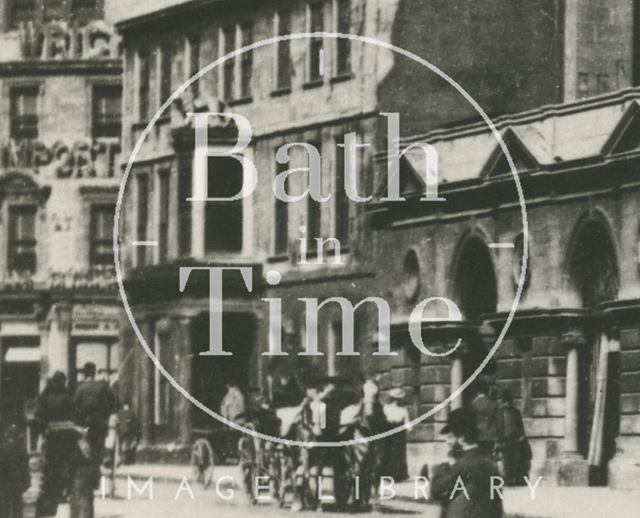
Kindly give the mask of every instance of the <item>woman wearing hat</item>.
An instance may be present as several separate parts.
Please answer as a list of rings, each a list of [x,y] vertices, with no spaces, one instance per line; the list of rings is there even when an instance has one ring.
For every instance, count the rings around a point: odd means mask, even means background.
[[[381,471],[383,476],[391,477],[396,483],[408,479],[408,474],[406,448],[407,429],[406,428],[391,435],[385,439],[385,447],[383,455]],[[405,398],[405,391],[401,388],[394,388],[387,393],[389,402],[383,406],[383,411],[390,430],[406,425],[410,422],[409,410],[401,404]]]

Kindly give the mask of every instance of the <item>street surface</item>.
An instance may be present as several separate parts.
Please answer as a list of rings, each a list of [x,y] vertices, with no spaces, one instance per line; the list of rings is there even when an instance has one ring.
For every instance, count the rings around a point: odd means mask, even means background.
[[[217,518],[278,517],[285,513],[304,518],[321,515],[328,518],[344,517],[348,514],[329,510],[313,512],[307,511],[292,513],[287,509],[280,509],[276,503],[263,503],[251,506],[241,488],[235,488],[233,498],[226,501],[215,493],[215,488],[203,489],[197,484],[190,486],[193,493],[193,500],[186,488],[175,499],[180,483],[155,481],[153,485],[153,499],[150,499],[148,490],[139,496],[133,489],[130,501],[127,497],[127,482],[119,479],[116,483],[116,499],[102,499],[96,492],[96,518]],[[438,518],[439,510],[437,506],[394,500],[387,502],[379,512],[361,514],[368,516],[382,516],[386,518],[399,517],[408,518],[413,515],[418,515],[422,518]],[[69,518],[68,504],[60,506],[57,518]],[[136,481],[138,488],[142,488],[144,481]],[[220,492],[227,496],[226,490]]]

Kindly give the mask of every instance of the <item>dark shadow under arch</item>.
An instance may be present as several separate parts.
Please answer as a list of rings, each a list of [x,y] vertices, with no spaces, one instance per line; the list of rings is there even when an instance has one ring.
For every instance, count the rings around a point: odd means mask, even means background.
[[[477,320],[484,314],[491,314],[497,311],[497,285],[495,271],[490,251],[484,240],[479,236],[470,236],[465,239],[459,249],[453,273],[454,284],[453,288],[454,300],[459,306],[464,317],[468,320]]]
[[[571,288],[574,289],[583,308],[593,308],[604,302],[613,300],[617,297],[620,284],[616,250],[610,228],[604,217],[596,214],[587,218],[580,222],[574,234],[569,252],[568,271]]]

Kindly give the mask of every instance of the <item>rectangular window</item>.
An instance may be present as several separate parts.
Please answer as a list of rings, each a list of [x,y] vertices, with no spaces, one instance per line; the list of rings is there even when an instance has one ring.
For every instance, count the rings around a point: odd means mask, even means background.
[[[13,28],[17,28],[20,24],[35,20],[37,12],[36,0],[13,0],[11,3],[11,24]]]
[[[275,214],[274,237],[274,254],[279,255],[287,253],[288,249],[288,203],[274,197],[275,203]],[[287,164],[281,164],[276,161],[276,175],[288,169]],[[287,176],[285,183],[285,191],[288,195],[289,183],[289,176]]]
[[[200,39],[196,36],[188,38],[189,58],[189,77],[193,77],[196,73],[200,71]],[[199,89],[200,87],[199,80],[194,82],[191,86],[193,94],[197,97],[199,94]]]
[[[114,205],[96,205],[91,207],[90,242],[90,262],[92,266],[113,264],[113,234],[115,207]]]
[[[350,74],[351,70],[351,40],[340,38],[336,40],[336,75],[340,76]],[[337,32],[343,34],[349,34],[351,30],[351,4],[350,0],[336,0],[336,24]]]
[[[205,252],[241,252],[243,243],[243,200],[219,201],[206,203],[205,212]],[[209,167],[208,197],[230,197],[238,194],[242,188],[243,180],[243,169],[241,164],[235,159],[228,157],[210,157],[208,162]]]
[[[66,7],[66,0],[44,0],[43,5],[43,17],[44,21],[62,20],[67,18]]]
[[[276,89],[287,89],[291,87],[291,67],[290,40],[277,42],[277,53],[276,72],[277,76],[276,81]],[[291,11],[280,11],[277,16],[277,32],[278,36],[289,35],[291,32]]]
[[[150,58],[149,53],[145,51],[140,53],[138,57],[138,115],[140,121],[146,121],[150,116],[150,91],[151,75]]]
[[[158,203],[159,203],[158,211],[159,219],[158,237],[159,243],[159,262],[162,263],[166,262],[168,255],[169,227],[170,185],[170,171],[160,171],[158,179],[159,183]]]
[[[137,177],[137,194],[136,239],[139,241],[147,241],[147,226],[149,211],[148,212],[149,189],[149,178],[147,174],[139,174]],[[140,267],[145,265],[147,261],[146,250],[146,246],[137,246],[137,266]]]
[[[121,128],[122,110],[121,106],[122,100],[122,90],[121,86],[107,85],[100,85],[93,88],[92,117],[92,133],[94,138],[106,137],[113,138],[119,138],[121,134]]]
[[[161,49],[160,56],[160,105],[164,104],[170,96],[172,92],[172,73],[173,51],[172,47],[170,45],[166,45]],[[168,115],[168,111],[164,113]]]
[[[97,0],[73,0],[71,9],[74,19],[83,26],[90,21],[101,18],[102,14],[97,4]]]
[[[178,178],[178,240],[179,252],[181,256],[191,256],[191,217],[192,203],[186,200],[192,196],[192,173],[190,161],[185,161],[180,167]]]
[[[349,236],[349,199],[346,194],[345,187],[345,171],[344,148],[337,146],[340,140],[336,140],[336,153],[334,180],[334,237],[338,239],[343,245],[347,244]]]
[[[35,273],[37,268],[36,239],[36,216],[37,210],[35,206],[12,206],[9,210],[9,231],[8,254],[8,268],[9,272],[13,271]]]
[[[39,88],[35,86],[12,88],[10,92],[10,119],[10,128],[11,138],[18,140],[38,138],[39,132],[38,128],[39,124],[38,109],[38,94]]]
[[[226,100],[232,100],[234,97],[235,71],[235,59],[228,59],[223,66],[223,98]],[[235,26],[228,26],[223,30],[224,48],[224,55],[227,55],[235,50]]]
[[[241,60],[241,98],[250,98],[252,93],[252,85],[253,55],[253,51],[247,51],[242,54],[240,58]],[[253,43],[253,27],[251,23],[241,26],[241,46],[246,46]]]
[[[312,37],[309,43],[309,82],[322,81],[324,64],[324,43],[322,38]],[[309,5],[309,24],[310,32],[324,32],[324,6],[321,2]]]
[[[321,209],[322,203],[315,200],[309,195],[307,198],[307,215],[306,219],[307,223],[307,239],[310,251],[316,250],[317,242],[314,240],[321,237]],[[321,144],[317,142],[310,143],[321,153]]]

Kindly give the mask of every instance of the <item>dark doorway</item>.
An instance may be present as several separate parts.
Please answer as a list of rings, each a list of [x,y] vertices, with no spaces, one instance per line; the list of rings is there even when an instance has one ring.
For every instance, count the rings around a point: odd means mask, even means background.
[[[474,237],[466,240],[459,253],[454,274],[454,291],[455,301],[459,306],[466,320],[477,320],[484,314],[495,313],[497,308],[497,292],[495,271],[489,249],[482,239]]]
[[[485,316],[497,312],[497,286],[495,272],[490,251],[485,242],[479,237],[472,237],[465,240],[460,250],[455,267],[454,276],[454,301],[458,304],[465,320],[477,323]],[[464,362],[464,379],[468,379],[478,368],[488,354],[488,350],[480,335],[474,335],[467,338],[467,352]],[[471,401],[477,392],[473,384],[464,393],[463,401],[467,403]],[[494,362],[489,362],[482,372],[483,377],[495,375],[495,366]]]
[[[4,408],[10,408],[19,414],[22,414],[25,404],[36,399],[39,393],[40,379],[40,350],[38,337],[6,337],[2,337],[2,358],[0,388],[0,395]]]
[[[233,355],[216,357],[202,356],[198,354],[207,350],[209,341],[209,314],[204,314],[196,320],[194,328],[193,343],[194,351],[192,363],[192,394],[208,408],[218,412],[222,401],[227,391],[227,382],[235,382],[242,392],[246,395],[251,384],[252,360],[255,342],[255,321],[253,315],[242,313],[224,313],[223,318],[223,349]],[[194,429],[210,429],[219,426],[218,422],[208,415],[194,407],[193,420]]]
[[[614,456],[616,439],[619,431],[619,410],[620,406],[619,381],[619,353],[610,347],[611,341],[602,338],[604,330],[596,326],[588,333],[586,346],[580,350],[579,423],[578,435],[580,453],[590,460],[590,481],[592,485],[607,485],[607,462]],[[601,217],[593,217],[582,222],[578,228],[570,250],[569,263],[570,287],[583,308],[596,312],[601,304],[616,299],[619,288],[619,276],[615,248],[608,226]],[[598,393],[602,391],[606,396],[600,407],[600,415],[596,415]],[[593,450],[602,448],[603,454],[597,462],[593,462]],[[592,438],[594,426],[598,429],[597,439],[602,444],[595,444]]]

